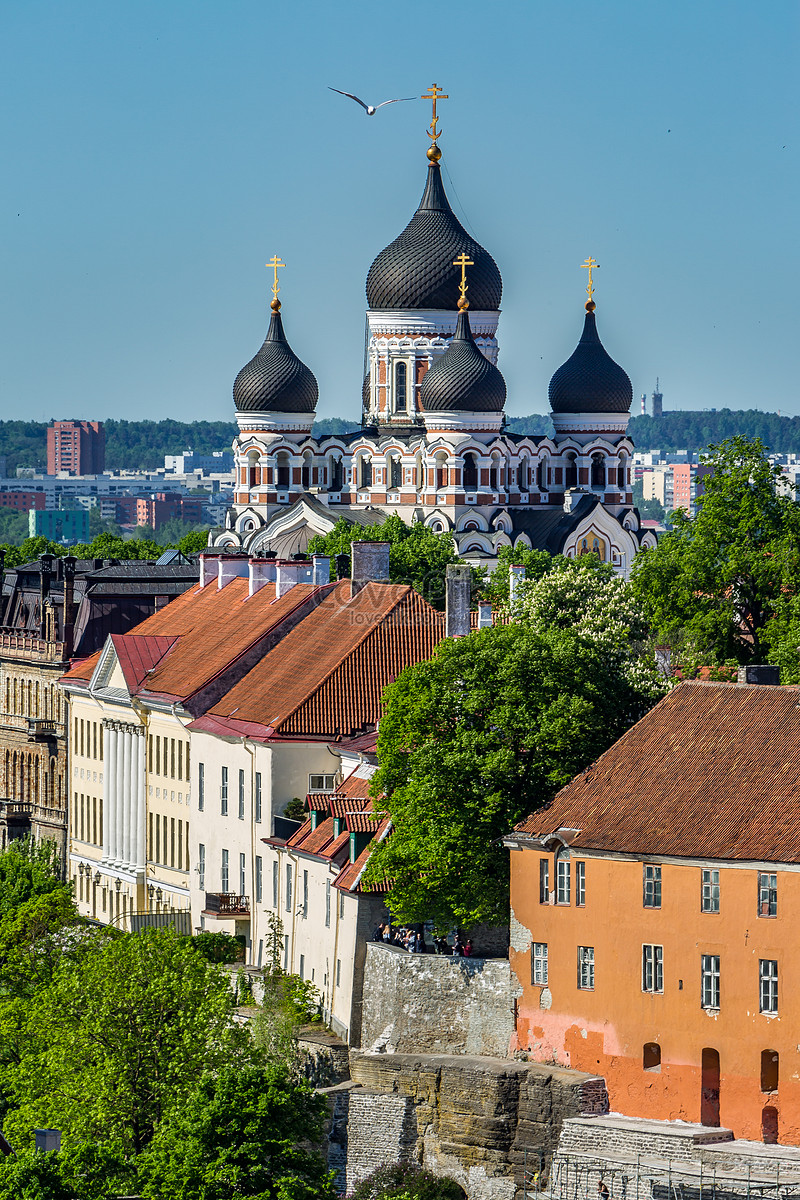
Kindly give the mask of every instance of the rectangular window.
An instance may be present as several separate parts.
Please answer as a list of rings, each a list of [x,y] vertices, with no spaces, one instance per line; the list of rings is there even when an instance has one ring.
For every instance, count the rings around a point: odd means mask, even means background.
[[[79,831],[78,836],[81,841],[85,841],[84,798],[82,793],[80,800],[80,804]],[[78,811],[78,793],[75,793],[75,804],[76,814]]]
[[[183,780],[183,742],[178,739],[177,746],[177,776],[178,780]]]
[[[168,817],[163,814],[162,821],[162,845],[163,855],[161,860],[164,865],[168,865]]]
[[[204,768],[204,763],[200,762],[198,765],[198,810],[203,812],[204,808],[205,791]]]
[[[548,982],[548,943],[533,943],[532,947],[531,962],[531,981],[534,986],[546,986]]]
[[[238,818],[244,821],[245,813],[245,771],[240,769],[238,773]]]
[[[563,905],[569,905],[570,901],[570,861],[561,856],[557,861],[557,865],[556,870],[557,874],[556,881],[557,885],[556,892],[556,899],[558,904]]]
[[[539,864],[539,903],[544,904],[549,904],[549,860],[545,858],[541,858]]]
[[[305,977],[305,956],[302,954],[300,954],[299,959],[299,976],[302,981]]]
[[[97,723],[92,721],[92,736],[93,754],[93,758],[97,759],[98,755],[97,730]]]
[[[182,819],[178,819],[178,834],[177,857],[177,866],[179,870],[183,870],[183,823]]]
[[[187,819],[185,826],[185,854],[186,870],[189,871],[190,867],[189,840],[189,823]]]
[[[575,863],[576,869],[575,876],[576,898],[576,906],[585,906],[586,885],[585,882],[585,862],[581,861]]]
[[[705,1009],[718,1010],[720,1006],[720,957],[712,955],[701,955],[701,1006]]]
[[[95,845],[98,845],[97,835],[98,831],[97,816],[97,801],[96,797],[92,797],[93,834],[92,840]]]
[[[286,878],[285,901],[285,909],[288,913],[291,911],[292,899],[292,865],[289,863],[286,864]]]
[[[272,907],[277,910],[279,906],[279,864],[277,858],[273,862],[273,903]]]
[[[99,729],[99,759],[102,763],[104,757],[103,742],[103,725],[101,722]]]
[[[173,869],[175,867],[175,817],[170,818],[170,865]]]
[[[341,986],[341,960],[337,958],[336,973],[336,986],[339,987]]]
[[[256,856],[255,861],[255,902],[261,902],[263,894],[263,858],[260,856]]]
[[[154,741],[152,733],[148,737],[148,769],[151,774],[154,768],[154,752],[153,745]]]
[[[765,873],[761,872],[758,877],[759,894],[758,899],[758,916],[773,917],[777,915],[777,875],[772,873]]]
[[[99,838],[98,845],[102,846],[104,843],[103,808],[103,798],[101,797],[98,802],[99,814]]]
[[[341,891],[339,899],[339,918],[343,919],[345,915],[345,902],[344,893]]]
[[[582,990],[593,990],[595,985],[595,958],[594,947],[590,947],[578,946],[578,988]]]
[[[302,915],[304,919],[308,917],[308,870],[303,870],[303,904]]]
[[[255,822],[259,824],[262,820],[262,777],[261,772],[255,772]]]
[[[778,1013],[778,964],[776,960],[759,960],[760,999],[760,1012],[774,1014]]]
[[[247,893],[246,878],[246,856],[244,853],[240,853],[239,858],[239,893],[240,897],[244,897]]]
[[[709,913],[720,913],[720,892],[719,869],[702,869],[701,899],[701,911]]]
[[[331,920],[331,880],[326,878],[325,914],[325,926],[330,928]]]
[[[335,786],[335,774],[313,774],[309,776],[309,792],[329,792],[334,790]]]
[[[663,993],[663,947],[659,945],[644,944],[642,951],[642,988],[643,992],[658,993]]]
[[[204,890],[205,886],[205,860],[206,850],[204,844],[198,844],[198,885],[201,890]]]
[[[166,736],[162,738],[163,744],[162,762],[163,770],[163,775],[167,777],[169,772],[168,763],[168,744],[169,740]]]
[[[170,739],[170,777],[175,780],[176,774],[176,743],[175,739]]]
[[[85,752],[84,737],[84,719],[80,719],[80,755],[84,756]]]
[[[154,736],[155,750],[155,773],[159,776],[161,773],[161,768],[160,764],[161,758],[161,740],[160,736]]]
[[[224,765],[221,769],[221,783],[220,788],[221,810],[221,815],[228,815],[228,768]]]
[[[153,860],[153,852],[154,848],[153,837],[153,814],[151,811],[148,815],[148,839],[147,856],[149,860]]]
[[[224,894],[229,892],[229,851],[226,849],[222,849],[221,860],[221,890]]]
[[[188,741],[185,745],[185,778],[187,782],[190,780],[190,744]]]
[[[154,860],[157,864],[161,862],[161,853],[160,849],[161,843],[161,839],[160,835],[161,825],[160,817],[156,814],[155,821],[155,839]]]
[[[661,865],[647,864],[643,864],[643,906],[651,908],[661,908]]]
[[[284,938],[284,960],[283,967],[284,971],[288,971],[288,961],[289,939],[289,935],[285,933]]]

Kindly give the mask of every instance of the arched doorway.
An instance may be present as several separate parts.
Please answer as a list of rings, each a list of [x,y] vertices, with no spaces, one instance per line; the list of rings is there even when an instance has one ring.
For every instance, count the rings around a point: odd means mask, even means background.
[[[703,1126],[720,1127],[720,1061],[718,1051],[712,1048],[704,1048],[702,1052],[701,1067],[702,1078],[701,1085],[701,1106],[700,1121]]]

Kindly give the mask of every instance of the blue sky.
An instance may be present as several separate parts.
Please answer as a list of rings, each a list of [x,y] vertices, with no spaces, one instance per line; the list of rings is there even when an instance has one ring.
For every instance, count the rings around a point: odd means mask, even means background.
[[[457,4],[212,0],[4,0],[0,5],[0,104],[3,113],[0,266],[0,417],[228,419],[234,375],[259,347],[266,327],[270,283],[263,263],[277,251],[287,264],[281,294],[287,335],[320,381],[320,415],[359,416],[366,273],[373,258],[408,223],[424,185],[429,107],[421,101],[390,106],[371,118],[326,85],[352,90],[370,101],[422,93],[435,80],[451,95],[440,108],[446,187],[459,218],[494,255],[505,279],[499,351],[512,415],[546,411],[548,378],[571,352],[581,330],[585,256],[597,258],[598,323],[607,350],[629,371],[637,397],[660,377],[666,408],[754,407],[800,414],[797,357],[799,131],[797,93],[800,5],[793,2],[558,0],[461,1]]]

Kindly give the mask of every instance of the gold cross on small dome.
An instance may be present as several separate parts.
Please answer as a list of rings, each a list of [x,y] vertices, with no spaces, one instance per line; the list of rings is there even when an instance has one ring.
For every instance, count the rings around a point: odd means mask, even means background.
[[[278,285],[278,271],[279,267],[285,267],[286,264],[282,261],[278,255],[274,255],[265,266],[272,267],[274,276],[272,288],[273,298],[270,305],[271,309],[276,312],[280,310],[281,304],[278,298],[278,293],[280,289]]]
[[[427,155],[431,162],[438,162],[441,157],[441,153],[437,143],[440,133],[437,127],[438,118],[437,111],[437,101],[450,98],[434,83],[428,92],[424,93],[421,98],[432,100],[432,122],[427,133],[432,143],[428,150]]]
[[[452,265],[461,267],[460,296],[458,302],[458,306],[459,310],[464,311],[469,307],[469,303],[466,297],[466,293],[468,286],[466,279],[466,267],[474,265],[474,263],[463,251]]]
[[[586,306],[589,311],[593,311],[595,306],[593,300],[594,286],[592,273],[593,269],[599,269],[599,263],[590,256],[581,264],[581,269],[588,269],[588,281],[586,290],[589,298]],[[591,303],[591,309],[588,308]]]

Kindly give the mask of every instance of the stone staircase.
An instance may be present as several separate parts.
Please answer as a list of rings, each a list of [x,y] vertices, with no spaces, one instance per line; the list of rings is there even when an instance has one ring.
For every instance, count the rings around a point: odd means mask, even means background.
[[[735,1140],[731,1131],[678,1121],[653,1121],[610,1114],[602,1116],[565,1118],[546,1188],[551,1200],[730,1200],[741,1197],[757,1200],[800,1200],[800,1149]]]

